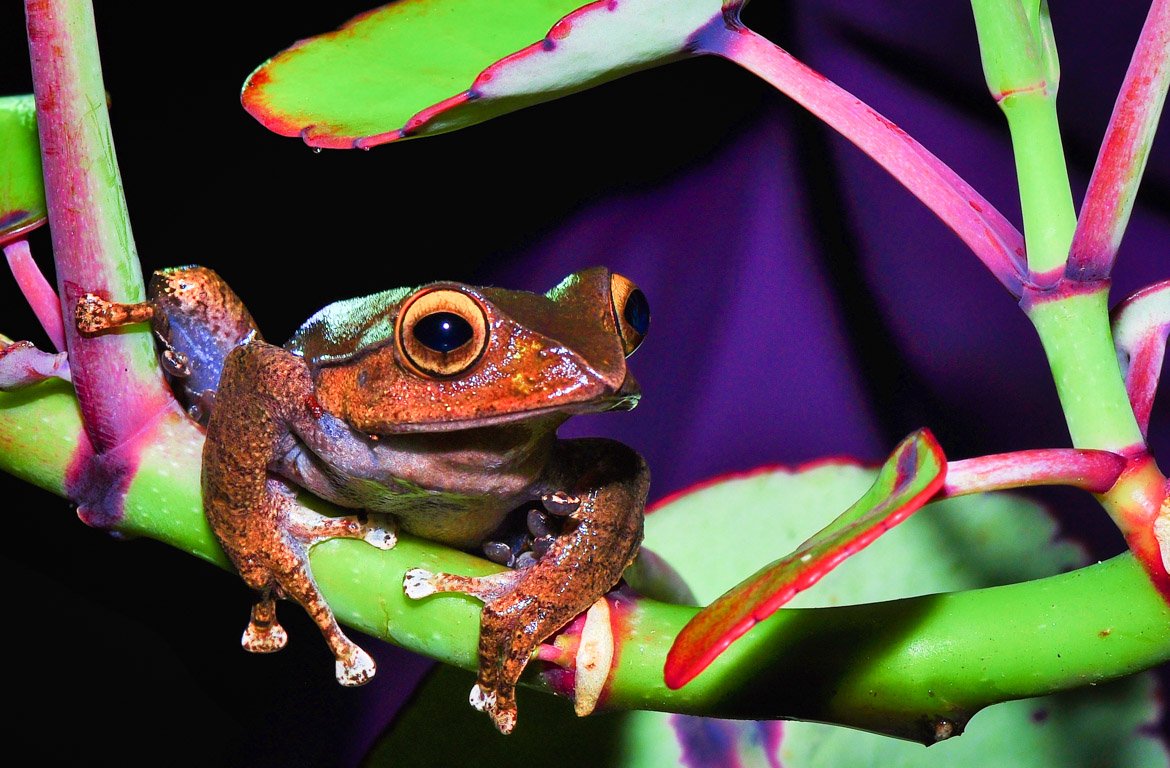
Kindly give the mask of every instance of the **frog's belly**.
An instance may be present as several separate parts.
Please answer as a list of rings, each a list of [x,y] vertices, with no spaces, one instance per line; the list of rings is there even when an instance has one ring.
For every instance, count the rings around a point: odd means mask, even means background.
[[[394,514],[404,532],[457,547],[468,549],[476,547],[502,523],[507,514],[529,499],[530,494],[509,489],[508,493],[426,488],[396,476],[392,472],[371,473],[374,477],[350,477],[327,467],[313,453],[299,446],[273,468],[276,473],[318,496],[344,507]]]

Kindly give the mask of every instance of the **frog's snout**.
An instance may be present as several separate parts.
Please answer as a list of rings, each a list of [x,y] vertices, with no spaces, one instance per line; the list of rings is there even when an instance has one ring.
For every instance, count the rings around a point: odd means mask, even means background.
[[[621,386],[614,395],[613,403],[606,409],[610,411],[627,411],[631,410],[637,406],[640,400],[641,395],[640,388],[635,378],[628,372]]]
[[[623,397],[615,401],[608,410],[613,411],[628,411],[634,409],[638,404],[640,400],[640,394],[635,394]]]

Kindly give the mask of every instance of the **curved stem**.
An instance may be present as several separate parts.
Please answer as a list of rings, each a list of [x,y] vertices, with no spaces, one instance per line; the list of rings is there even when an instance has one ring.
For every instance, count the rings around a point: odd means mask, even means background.
[[[57,351],[65,351],[65,333],[59,298],[33,259],[27,240],[18,240],[2,247],[10,269],[23,295]]]
[[[702,50],[725,57],[766,80],[860,148],[883,167],[950,227],[1013,295],[1020,296],[1024,255],[1023,238],[998,210],[949,167],[893,123],[848,92],[817,73],[768,40],[733,21],[725,24],[722,18],[697,37]]]
[[[1067,449],[1038,449],[985,456],[948,463],[942,496],[947,497],[1040,485],[1066,485],[1101,494],[1113,487],[1128,463],[1125,457],[1108,451]]]
[[[1073,688],[1149,668],[1170,658],[1170,610],[1129,555],[1071,573],[1013,586],[847,607],[779,611],[729,650],[691,684],[675,692],[665,688],[662,671],[669,645],[698,609],[640,599],[615,602],[619,662],[602,697],[607,707],[656,709],[726,717],[790,717],[828,721],[924,741],[957,731],[978,708],[994,702]],[[477,576],[499,569],[485,560],[404,536],[389,553],[352,540],[329,540],[313,549],[312,567],[330,604],[345,623],[447,663],[475,669],[480,605],[471,598],[450,595],[416,602],[405,599],[401,586],[403,573],[413,566]],[[158,539],[227,567],[201,512],[198,483],[202,434],[188,419],[167,415],[145,433],[141,461],[128,492],[121,530]],[[15,393],[0,393],[0,468],[59,493],[77,440],[84,440],[76,402],[66,384],[49,383]],[[536,675],[529,675],[529,684],[545,685]]]
[[[1130,296],[1112,311],[1112,328],[1114,340],[1118,351],[1129,399],[1142,434],[1146,435],[1154,399],[1160,378],[1168,335],[1170,335],[1170,279],[1147,287]]]

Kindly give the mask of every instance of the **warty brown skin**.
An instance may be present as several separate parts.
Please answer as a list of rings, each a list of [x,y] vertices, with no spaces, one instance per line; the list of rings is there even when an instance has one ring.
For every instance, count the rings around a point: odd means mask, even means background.
[[[514,686],[537,646],[613,587],[638,552],[649,473],[639,455],[617,442],[601,440],[557,441],[555,430],[572,413],[633,406],[638,390],[624,363],[641,338],[613,297],[627,296],[634,286],[600,267],[574,275],[548,296],[443,283],[410,292],[388,292],[323,309],[283,348],[264,342],[242,303],[213,271],[192,267],[165,271],[152,280],[151,320],[165,352],[196,370],[171,365],[172,381],[200,416],[210,414],[203,461],[203,496],[208,522],[247,584],[259,593],[242,645],[257,653],[279,650],[286,637],[275,616],[275,598],[294,598],[315,619],[335,656],[339,682],[360,685],[375,673],[372,660],[343,634],[312,578],[306,551],[317,540],[333,536],[361,537],[380,547],[393,544],[376,526],[356,517],[326,518],[306,513],[293,503],[298,486],[346,507],[393,514],[409,533],[473,550],[512,512],[555,493],[580,500],[560,535],[535,566],[480,579],[441,574],[420,576],[432,591],[463,591],[483,599],[478,683],[472,698],[505,733],[515,724]],[[472,321],[475,355],[407,347],[413,324],[429,312],[455,313]]]

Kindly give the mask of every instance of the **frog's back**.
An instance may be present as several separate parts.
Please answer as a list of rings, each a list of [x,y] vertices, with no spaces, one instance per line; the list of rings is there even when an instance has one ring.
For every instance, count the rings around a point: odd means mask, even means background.
[[[393,338],[397,307],[403,299],[413,293],[413,288],[397,288],[361,297],[338,301],[328,305],[313,315],[299,328],[285,345],[286,349],[304,358],[311,367],[347,361],[357,355],[383,346]]]

